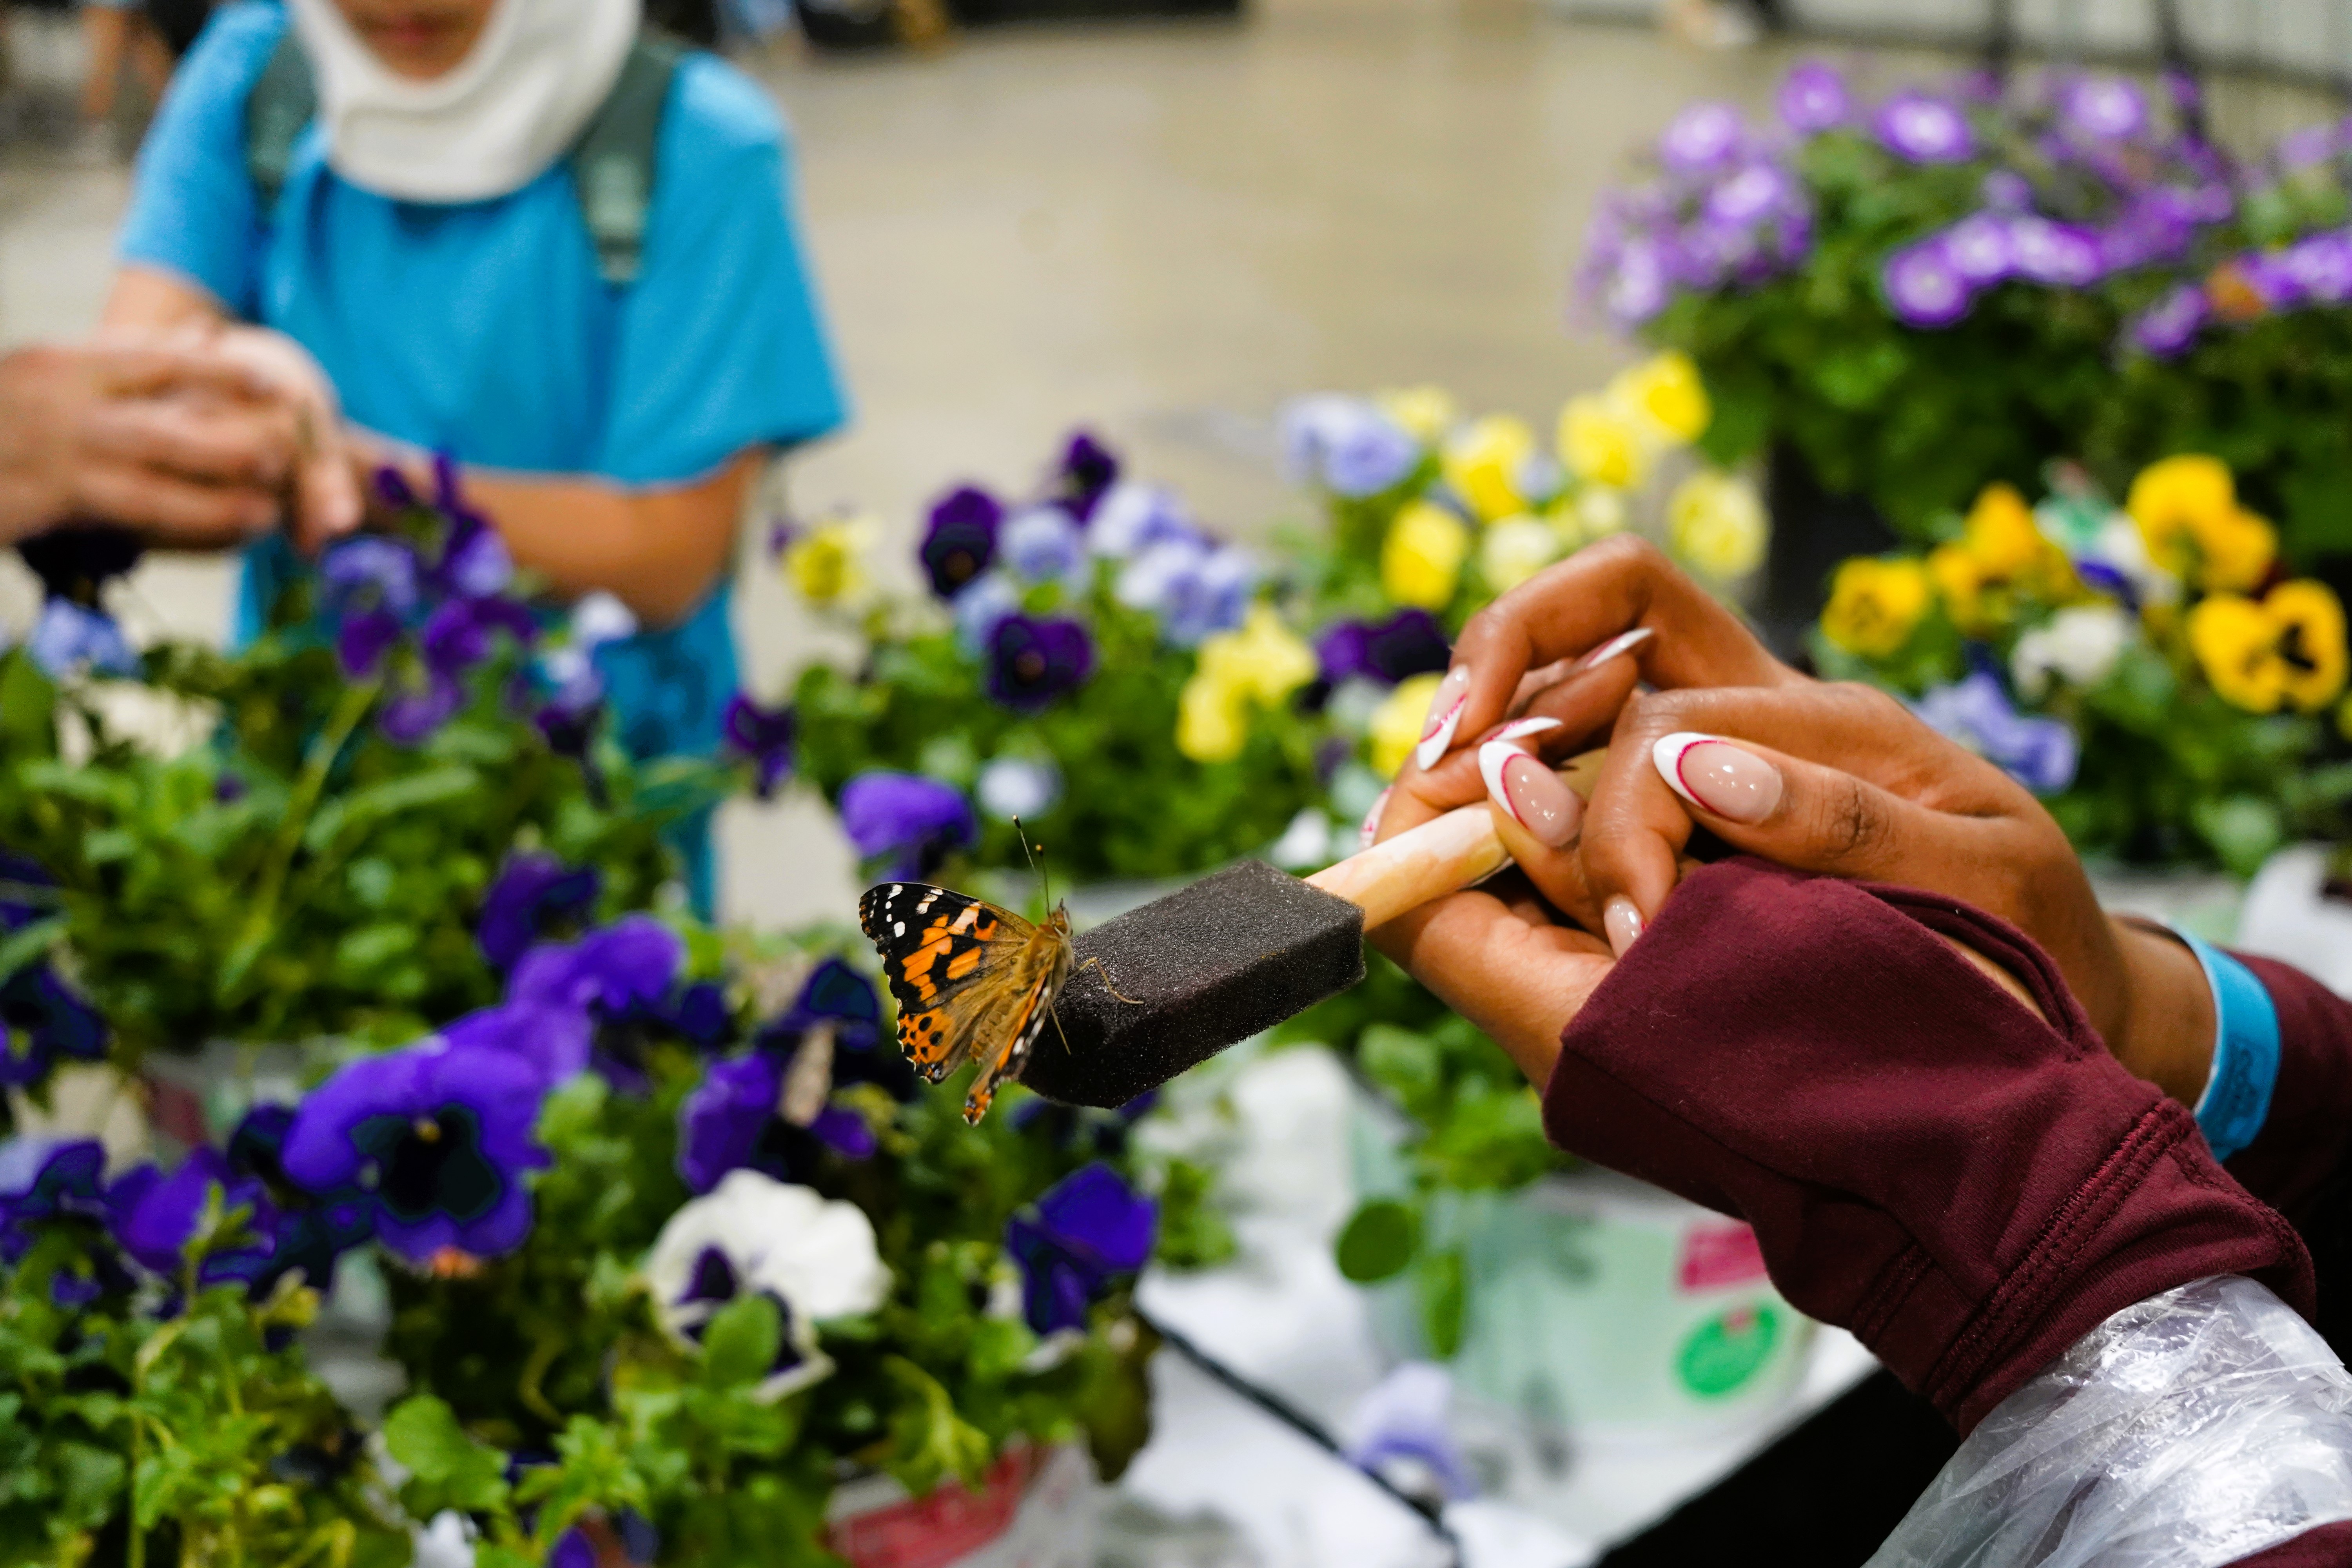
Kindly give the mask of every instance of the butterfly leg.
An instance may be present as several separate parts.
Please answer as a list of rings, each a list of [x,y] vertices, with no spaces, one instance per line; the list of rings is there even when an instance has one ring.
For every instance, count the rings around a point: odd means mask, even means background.
[[[1090,968],[1096,970],[1101,977],[1104,987],[1111,995],[1124,1003],[1136,1005],[1146,1005],[1139,999],[1130,997],[1118,991],[1112,983],[1099,956],[1088,959],[1078,966],[1078,973]]]

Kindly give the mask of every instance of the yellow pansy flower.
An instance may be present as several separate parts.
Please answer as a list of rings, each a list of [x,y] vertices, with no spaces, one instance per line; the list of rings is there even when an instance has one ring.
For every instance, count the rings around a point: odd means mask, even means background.
[[[1449,392],[1430,384],[1413,387],[1392,390],[1377,395],[1376,404],[1393,422],[1425,444],[1435,444],[1461,419],[1458,403]]]
[[[2215,690],[2231,704],[2249,711],[2268,714],[2289,703],[2304,712],[2319,712],[2343,694],[2348,671],[2345,615],[2334,591],[2315,580],[2297,580],[2280,584],[2258,602],[2233,593],[2214,594],[2198,603],[2189,613],[2186,630],[2189,646]]]
[[[2021,578],[2046,565],[2056,547],[2042,535],[2023,496],[2016,488],[2002,481],[1988,485],[1979,495],[1964,523],[1964,545],[1989,574],[2009,579]]]
[[[1535,437],[1526,422],[1513,416],[1498,415],[1480,418],[1445,442],[1442,454],[1442,471],[1447,483],[1484,522],[1523,512],[1527,505],[1519,491],[1520,473],[1536,448]]]
[[[1199,651],[1198,674],[1239,691],[1265,707],[1277,704],[1315,678],[1320,666],[1311,647],[1286,627],[1272,605],[1262,601],[1251,606],[1242,628],[1214,635],[1203,641]]]
[[[2188,577],[2192,563],[2200,586],[2242,593],[2257,585],[2268,573],[2276,553],[2276,535],[2268,521],[2239,507],[2230,469],[2217,458],[2200,454],[2184,454],[2158,460],[2134,479],[2126,503],[2152,560],[2176,576]]]
[[[1872,658],[1887,658],[1900,649],[1927,614],[1932,600],[1927,571],[1916,559],[1857,557],[1841,563],[1833,579],[1830,599],[1821,619],[1822,629],[1831,641],[1854,653]]]
[[[787,543],[780,559],[783,572],[799,594],[813,604],[830,605],[863,593],[866,584],[862,557],[869,525],[863,517],[831,517],[818,522]]]
[[[1640,423],[1649,426],[1654,444],[1689,445],[1704,434],[1712,419],[1711,404],[1696,364],[1680,351],[1669,351],[1621,373],[1610,384],[1607,395],[1610,403],[1632,413]]]
[[[1240,755],[1249,732],[1246,693],[1197,670],[1181,690],[1175,742],[1181,753],[1192,761],[1206,763],[1230,762]]]
[[[1487,587],[1498,594],[1508,591],[1549,565],[1564,552],[1563,542],[1551,525],[1528,514],[1497,521],[1484,532],[1479,548],[1479,569]]]
[[[1572,474],[1591,484],[1622,490],[1639,488],[1647,479],[1651,457],[1639,428],[1623,411],[1601,395],[1584,395],[1570,398],[1559,416],[1557,436],[1558,458]]]
[[[1370,765],[1382,778],[1393,778],[1417,745],[1426,721],[1428,710],[1443,678],[1435,672],[1416,676],[1399,683],[1373,714],[1369,727]]]
[[[1382,545],[1381,565],[1383,590],[1397,604],[1440,610],[1452,602],[1470,544],[1469,529],[1454,513],[1434,503],[1422,500],[1402,508],[1391,522]]]
[[[1969,510],[1961,540],[1937,547],[1927,558],[1927,570],[1956,624],[1971,635],[1987,635],[2011,623],[2025,600],[2061,601],[2076,596],[2079,586],[2064,552],[2042,532],[2032,510],[2015,487],[1999,482],[1985,487]]]
[[[1674,491],[1667,503],[1669,539],[1675,554],[1707,575],[1725,580],[1747,574],[1762,562],[1770,531],[1761,500],[1751,484],[1738,477],[1717,470],[1704,470],[1687,477]]]

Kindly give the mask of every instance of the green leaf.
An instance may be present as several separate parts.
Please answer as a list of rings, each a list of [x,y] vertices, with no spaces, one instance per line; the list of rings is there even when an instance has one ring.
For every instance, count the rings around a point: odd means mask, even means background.
[[[782,1346],[782,1324],[776,1304],[763,1294],[743,1293],[710,1318],[703,1343],[705,1382],[720,1389],[755,1384],[769,1376]]]
[[[1423,1258],[1417,1278],[1423,1328],[1433,1354],[1440,1360],[1451,1359],[1460,1349],[1465,1328],[1466,1306],[1466,1269],[1462,1253],[1451,1249]]]
[[[1401,1202],[1381,1198],[1360,1205],[1340,1232],[1335,1246],[1337,1265],[1344,1278],[1360,1284],[1370,1284],[1393,1278],[1409,1265],[1418,1246],[1420,1226],[1417,1213]]]
[[[0,941],[0,983],[14,976],[18,971],[39,960],[67,933],[67,918],[60,914],[26,925]]]
[[[417,1477],[431,1481],[444,1481],[457,1474],[469,1461],[476,1446],[463,1431],[448,1404],[430,1395],[417,1395],[405,1400],[386,1415],[383,1430],[387,1447],[394,1458]]]

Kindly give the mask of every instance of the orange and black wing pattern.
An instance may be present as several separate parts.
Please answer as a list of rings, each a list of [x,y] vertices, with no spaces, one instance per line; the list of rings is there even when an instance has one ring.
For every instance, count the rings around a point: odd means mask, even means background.
[[[970,1059],[982,1067],[963,1110],[968,1122],[981,1120],[1003,1079],[1016,1074],[1051,1015],[1053,1002],[1068,973],[1070,940],[1066,921],[1058,916],[1039,927],[1001,908],[949,889],[910,882],[877,885],[863,895],[860,924],[879,952],[898,1013],[898,1038],[908,1059],[929,1082],[940,1082]]]

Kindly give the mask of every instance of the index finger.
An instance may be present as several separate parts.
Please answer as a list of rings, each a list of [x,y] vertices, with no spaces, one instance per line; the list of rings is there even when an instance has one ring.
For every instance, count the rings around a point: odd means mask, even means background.
[[[1460,737],[1477,734],[1501,719],[1527,673],[1640,627],[1656,634],[1633,651],[1644,679],[1657,687],[1722,686],[1767,687],[1803,679],[1771,655],[1743,622],[1643,540],[1624,535],[1590,547],[1537,574],[1481,610],[1466,624],[1432,710],[1423,746],[1427,767]]]
[[[228,356],[196,349],[153,346],[99,346],[84,351],[93,384],[105,395],[122,397],[155,395],[170,392],[202,391],[234,399],[267,398],[274,395],[273,385],[257,371]]]

